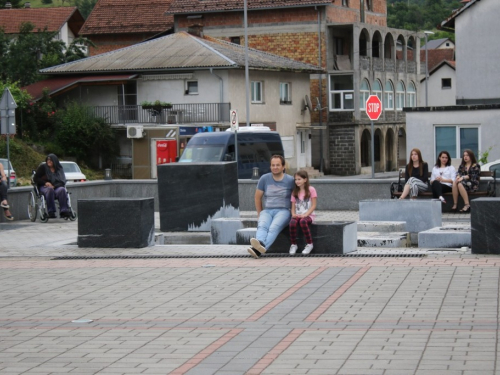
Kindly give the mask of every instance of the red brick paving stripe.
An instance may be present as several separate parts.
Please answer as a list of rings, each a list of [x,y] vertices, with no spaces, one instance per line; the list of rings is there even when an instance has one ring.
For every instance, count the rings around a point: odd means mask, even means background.
[[[313,279],[328,269],[325,267],[320,267],[293,286],[288,289],[288,290],[270,302],[265,306],[256,312],[247,319],[247,321],[256,321],[275,307],[280,303],[289,297],[294,293],[300,288],[308,283]]]
[[[330,308],[333,303],[339,298],[367,272],[371,267],[363,267],[357,272],[328,298],[315,310],[304,320],[307,321],[315,321],[329,308]]]
[[[204,349],[202,350],[185,363],[172,371],[168,374],[175,375],[180,375],[184,374],[194,367],[221,347],[241,332],[244,330],[242,329],[231,329],[230,331]]]
[[[246,372],[246,375],[255,375],[260,374],[277,358],[304,332],[307,330],[303,329],[294,329],[282,340],[253,366],[250,370]]]

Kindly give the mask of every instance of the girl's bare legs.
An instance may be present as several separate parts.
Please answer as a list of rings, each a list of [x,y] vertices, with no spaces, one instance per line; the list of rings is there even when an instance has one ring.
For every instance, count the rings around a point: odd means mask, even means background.
[[[399,199],[405,199],[408,195],[410,191],[410,186],[409,184],[405,184],[403,191]]]
[[[471,205],[469,203],[469,201],[468,194],[465,188],[465,187],[461,184],[458,185],[458,190],[464,202],[464,207]]]
[[[462,184],[458,184],[457,181],[453,181],[452,190],[453,201],[453,205],[451,209],[453,210],[457,209],[458,199],[458,193],[459,195],[458,188],[459,190],[458,186]]]

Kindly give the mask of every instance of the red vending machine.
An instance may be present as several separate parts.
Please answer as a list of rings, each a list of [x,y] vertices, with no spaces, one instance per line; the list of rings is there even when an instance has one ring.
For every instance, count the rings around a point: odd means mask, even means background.
[[[156,163],[157,165],[169,163],[176,161],[177,153],[177,140],[157,140],[156,143]]]

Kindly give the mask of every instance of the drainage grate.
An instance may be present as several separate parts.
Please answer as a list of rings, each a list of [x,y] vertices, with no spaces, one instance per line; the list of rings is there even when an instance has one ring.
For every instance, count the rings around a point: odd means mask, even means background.
[[[243,254],[239,255],[120,255],[98,256],[65,256],[52,258],[51,260],[80,260],[103,259],[161,259],[180,258],[184,259],[195,258],[252,258],[248,255]],[[272,254],[263,254],[261,258],[288,258],[311,257],[318,258],[320,257],[325,258],[340,257],[363,258],[421,258],[426,256],[426,254],[306,254],[297,254],[293,255],[280,253]]]

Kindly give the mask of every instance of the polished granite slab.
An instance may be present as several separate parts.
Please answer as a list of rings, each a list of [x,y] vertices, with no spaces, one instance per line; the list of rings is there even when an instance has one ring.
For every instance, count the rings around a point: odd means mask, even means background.
[[[172,163],[158,166],[158,187],[160,222],[160,231],[165,232],[192,231],[211,231],[211,221],[218,218],[239,217],[238,175],[236,162],[218,162],[216,163]]]
[[[471,252],[474,254],[500,254],[500,222],[499,218],[500,208],[500,198],[489,197],[487,198],[477,198],[471,201]]]
[[[79,247],[118,248],[140,248],[154,245],[154,197],[149,198],[109,198],[79,199],[77,203],[78,216],[78,232],[77,243]]]

